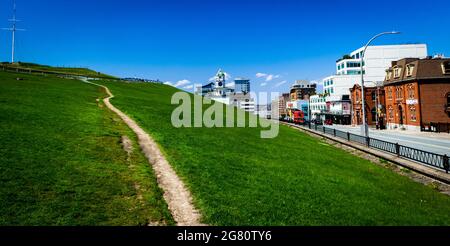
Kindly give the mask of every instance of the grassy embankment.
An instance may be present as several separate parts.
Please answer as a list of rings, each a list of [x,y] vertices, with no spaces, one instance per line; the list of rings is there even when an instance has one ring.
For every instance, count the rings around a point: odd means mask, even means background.
[[[43,72],[44,73],[65,74],[94,77],[97,78],[111,79],[115,78],[115,77],[92,70],[87,68],[67,67],[56,67],[44,65],[39,64],[31,63],[20,62],[12,64],[4,62],[0,64],[6,68],[11,69],[16,69],[16,68],[29,71],[35,73]]]
[[[0,72],[0,225],[145,225],[151,222],[162,222],[173,223],[162,196],[162,192],[157,186],[153,171],[140,151],[133,133],[97,99],[105,97],[106,93],[97,87],[75,80]],[[121,145],[121,136],[128,136],[133,142],[134,150],[129,157]],[[17,77],[24,78],[18,82]]]
[[[329,145],[322,141],[281,125],[279,137],[274,139],[260,139],[260,128],[188,128],[176,129],[171,124],[171,113],[176,106],[170,104],[171,95],[178,90],[167,86],[151,84],[128,84],[113,82],[103,82],[116,96],[111,102],[133,118],[155,138],[177,172],[187,184],[193,193],[196,206],[200,208],[204,216],[204,222],[214,225],[450,225],[450,198],[426,186],[416,183],[385,168],[376,165]]]

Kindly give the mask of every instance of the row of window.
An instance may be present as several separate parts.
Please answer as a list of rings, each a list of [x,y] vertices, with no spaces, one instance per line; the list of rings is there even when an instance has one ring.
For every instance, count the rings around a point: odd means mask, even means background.
[[[326,87],[327,86],[333,85],[334,84],[333,80],[328,80],[324,82],[324,86]]]
[[[324,102],[322,103],[326,102],[326,99],[322,97],[318,98],[311,98],[311,103],[317,103]]]
[[[391,80],[392,78],[397,79],[401,77],[402,69],[402,67],[398,66],[394,66],[392,69],[387,71],[386,78],[387,80]],[[413,64],[407,64],[406,67],[406,77],[411,77],[413,74],[415,69],[415,65]],[[450,74],[450,62],[443,62],[441,65],[443,74]]]
[[[326,106],[324,105],[311,105],[311,110],[326,110]]]
[[[344,69],[346,64],[347,68],[356,68],[361,67],[361,63],[359,62],[348,62],[346,63],[338,64],[338,71]]]
[[[333,94],[334,92],[334,88],[328,88],[324,90],[325,92],[325,93],[329,94]]]
[[[399,121],[403,121],[404,113],[402,109],[400,109],[396,112],[392,106],[389,106],[388,111],[388,118],[390,122],[394,122],[394,113],[398,113],[398,117],[402,119],[402,120]],[[416,106],[410,106],[408,107],[409,111],[408,116],[409,114],[409,120],[412,122],[416,122],[417,120],[417,110]]]
[[[388,70],[386,75],[386,79],[388,80],[393,79],[391,78],[397,79],[401,77],[402,69],[402,67],[395,66],[392,70]],[[411,77],[413,74],[415,67],[415,65],[413,64],[409,64],[407,65],[406,66],[406,75],[407,77]]]
[[[403,86],[399,86],[393,87],[389,86],[391,87],[387,87],[387,96],[388,100],[393,100],[393,88],[395,88],[395,92],[396,100],[402,100],[404,95],[404,91]],[[415,85],[413,84],[408,84],[406,85],[407,93],[407,99],[415,99],[416,97],[415,89]]]
[[[360,59],[363,55],[363,51],[359,52],[351,57],[353,58],[351,59]]]
[[[355,71],[357,70],[349,70],[348,72],[347,70],[347,75],[360,75],[361,73],[361,71],[359,70]]]

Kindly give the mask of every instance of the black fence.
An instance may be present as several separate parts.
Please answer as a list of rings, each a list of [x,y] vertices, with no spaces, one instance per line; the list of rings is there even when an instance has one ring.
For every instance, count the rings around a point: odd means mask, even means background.
[[[447,173],[450,171],[450,167],[449,158],[447,155],[442,155],[429,152],[405,146],[395,143],[389,142],[374,138],[366,137],[347,132],[346,132],[320,125],[308,124],[303,126],[310,129],[339,138],[346,140],[350,142],[355,142],[366,146],[372,148],[393,154],[399,157],[411,160],[419,163],[437,168],[443,170]]]

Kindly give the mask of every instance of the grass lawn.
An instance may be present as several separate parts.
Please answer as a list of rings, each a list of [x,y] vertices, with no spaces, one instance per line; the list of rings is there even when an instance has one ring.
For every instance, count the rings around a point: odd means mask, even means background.
[[[288,127],[281,126],[279,138],[271,139],[260,139],[260,129],[250,128],[188,128],[176,129],[171,124],[171,112],[176,106],[170,104],[171,95],[178,90],[167,86],[152,84],[130,84],[103,81],[116,97],[112,100],[113,104],[132,117],[155,138],[175,169],[192,191],[196,206],[202,211],[204,222],[213,225],[404,225],[450,225],[450,198],[432,189],[348,153]]]
[[[162,192],[158,187],[152,170],[144,156],[140,152],[133,133],[97,99],[105,97],[105,93],[97,87],[74,80],[0,72],[0,225],[145,225],[151,222],[163,222],[174,224],[162,196]],[[134,150],[129,159],[121,144],[121,136],[128,136],[133,142]],[[25,79],[17,82],[17,76]]]

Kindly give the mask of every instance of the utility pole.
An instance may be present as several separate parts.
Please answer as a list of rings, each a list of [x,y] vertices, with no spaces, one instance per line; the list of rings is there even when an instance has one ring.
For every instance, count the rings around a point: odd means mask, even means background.
[[[368,41],[368,42],[364,47],[363,52],[361,56],[361,76],[362,104],[363,121],[362,130],[364,137],[369,137],[369,131],[367,122],[366,117],[365,103],[364,74],[365,70],[364,69],[364,60],[366,52],[367,49],[372,42],[373,41],[377,38],[384,35],[395,34],[399,34],[400,32],[393,31],[391,32],[384,32],[376,35]]]
[[[13,3],[13,18],[8,20],[13,23],[11,28],[1,28],[4,30],[11,31],[12,33],[12,38],[11,57],[11,63],[12,65],[15,61],[15,38],[16,40],[15,33],[17,31],[25,31],[25,29],[21,29],[17,28],[17,22],[21,21],[17,19],[16,18],[16,0],[14,0]]]

